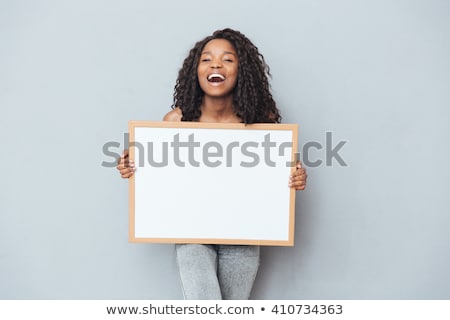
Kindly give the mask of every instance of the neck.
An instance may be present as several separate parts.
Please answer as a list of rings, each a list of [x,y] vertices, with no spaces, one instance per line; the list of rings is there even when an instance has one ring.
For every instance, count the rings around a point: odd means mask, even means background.
[[[225,98],[204,97],[201,107],[201,111],[202,113],[200,119],[201,122],[240,122],[240,119],[236,115],[233,109],[233,98],[230,94],[230,96]]]

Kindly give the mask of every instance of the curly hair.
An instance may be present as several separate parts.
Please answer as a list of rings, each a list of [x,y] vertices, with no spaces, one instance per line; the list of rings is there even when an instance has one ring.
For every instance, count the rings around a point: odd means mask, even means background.
[[[218,30],[211,35],[196,43],[185,59],[182,67],[179,71],[174,90],[173,103],[172,108],[179,107],[182,112],[182,121],[198,121],[201,115],[200,107],[204,93],[200,87],[198,79],[197,70],[201,54],[203,49],[208,42],[214,39],[224,39],[229,41],[234,47],[237,53],[238,59],[238,73],[236,86],[233,90],[233,106],[235,114],[246,124],[257,123],[279,123],[281,119],[278,109],[270,91],[270,87],[268,79],[271,75],[269,66],[265,62],[263,55],[259,53],[258,48],[244,35],[238,31],[227,28],[228,29]]]

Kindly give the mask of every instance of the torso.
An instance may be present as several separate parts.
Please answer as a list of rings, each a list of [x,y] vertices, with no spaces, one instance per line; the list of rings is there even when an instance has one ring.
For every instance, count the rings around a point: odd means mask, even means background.
[[[222,117],[218,115],[214,116],[214,113],[202,113],[202,114],[199,119],[199,122],[204,122],[227,123],[240,123],[242,122],[240,118],[234,114],[225,116]],[[178,107],[169,112],[164,116],[163,121],[166,121],[177,122],[181,121],[183,115],[181,109]]]

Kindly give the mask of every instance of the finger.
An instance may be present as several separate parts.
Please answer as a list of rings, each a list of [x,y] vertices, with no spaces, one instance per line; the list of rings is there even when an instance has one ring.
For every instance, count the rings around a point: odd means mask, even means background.
[[[289,188],[293,188],[297,190],[304,190],[306,187],[306,183],[291,183],[287,186],[289,186]]]
[[[306,170],[302,168],[301,169],[297,169],[296,171],[292,173],[292,176],[304,175],[306,174]]]
[[[306,184],[306,179],[302,178],[304,179],[297,178],[299,179],[294,179],[290,180],[290,183],[294,186],[299,185]]]
[[[116,168],[120,171],[129,168],[134,169],[135,172],[135,165],[133,160],[123,160],[118,164]]]
[[[130,169],[134,171],[136,170],[135,165],[133,161],[128,161],[130,162],[125,162],[120,164],[118,167],[119,171],[122,170]]]
[[[304,190],[306,186],[306,183],[304,182],[297,182],[299,183],[295,183],[293,186],[293,188],[295,188],[297,190]]]
[[[134,167],[134,161],[132,160],[125,159],[123,160],[118,164],[123,166],[126,167]]]
[[[305,174],[301,174],[293,176],[291,180],[294,181],[306,181],[307,177],[307,175]]]
[[[120,162],[116,167],[116,169],[120,171],[121,170],[126,168],[126,166],[124,162]]]
[[[134,172],[133,173],[137,170],[134,168],[127,167],[125,168],[124,168],[120,170],[119,171],[121,175],[126,174],[130,172]]]
[[[126,150],[123,150],[122,154],[118,159],[118,164],[121,164],[119,163],[126,159],[128,159],[129,155],[128,149],[124,149]]]
[[[300,180],[301,181],[294,180],[289,180],[288,185],[289,187],[294,188],[302,185],[307,182]]]
[[[304,188],[306,185],[306,176],[302,176],[300,177],[296,177],[292,179],[290,179],[288,185],[290,186],[288,187],[299,188]]]
[[[136,171],[135,168],[131,168],[130,167],[120,170],[120,175],[121,173],[122,178],[128,178],[132,176],[135,172]]]
[[[305,170],[304,169],[300,169],[300,170],[293,172],[289,178],[291,180],[299,178],[297,177],[302,177],[303,180],[303,176],[306,180],[307,175]]]
[[[133,176],[134,174],[134,172],[128,172],[121,175],[121,177],[125,179],[125,178],[129,178]]]
[[[129,154],[128,149],[124,149],[122,152],[122,153],[119,159],[127,158]]]

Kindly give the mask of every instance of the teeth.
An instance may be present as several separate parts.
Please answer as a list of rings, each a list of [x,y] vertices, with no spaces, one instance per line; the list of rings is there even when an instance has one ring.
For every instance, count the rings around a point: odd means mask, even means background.
[[[210,75],[209,75],[207,79],[210,80],[214,78],[218,78],[217,77],[221,79],[221,80],[225,80],[225,77],[223,75],[219,74],[212,74]]]

